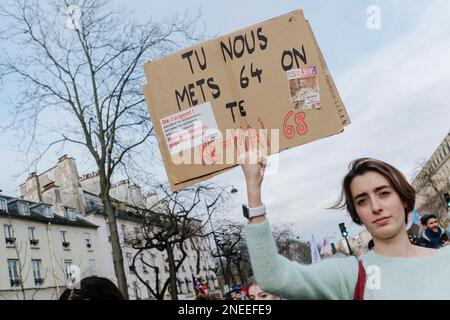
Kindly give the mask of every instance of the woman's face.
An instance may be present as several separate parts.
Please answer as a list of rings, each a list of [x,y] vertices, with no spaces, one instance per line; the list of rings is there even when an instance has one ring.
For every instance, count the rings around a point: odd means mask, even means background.
[[[405,227],[405,209],[406,205],[402,202],[397,192],[391,186],[386,178],[377,172],[369,171],[361,175],[355,177],[350,184],[350,188],[354,204],[358,215],[360,219],[372,236],[374,238],[385,240],[393,237],[400,233]]]
[[[280,300],[280,298],[279,297],[263,291],[261,289],[257,284],[252,284],[248,289],[248,293],[251,300]]]

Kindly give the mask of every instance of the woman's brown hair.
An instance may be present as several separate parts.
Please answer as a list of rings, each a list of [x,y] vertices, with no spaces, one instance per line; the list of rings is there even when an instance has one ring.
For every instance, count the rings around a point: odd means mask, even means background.
[[[346,208],[354,222],[362,226],[362,222],[359,217],[356,210],[350,188],[351,183],[355,177],[370,171],[379,173],[386,178],[390,185],[397,193],[402,201],[406,205],[405,212],[405,223],[407,223],[409,213],[414,209],[415,201],[415,191],[411,185],[407,181],[403,174],[398,170],[392,166],[382,161],[370,158],[360,158],[353,161],[349,164],[349,171],[345,176],[342,183],[342,189],[340,197],[337,203],[331,208]]]

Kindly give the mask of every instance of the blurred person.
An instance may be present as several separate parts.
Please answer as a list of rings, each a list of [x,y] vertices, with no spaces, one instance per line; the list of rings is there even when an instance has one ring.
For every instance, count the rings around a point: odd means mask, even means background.
[[[75,288],[71,289],[67,288],[60,296],[59,300],[125,300],[122,294],[118,288],[113,282],[106,278],[91,276],[92,277],[87,277],[81,280],[80,285],[80,289]]]
[[[418,245],[429,248],[433,248],[437,249],[444,245],[446,245],[449,239],[444,229],[440,227],[437,218],[434,214],[425,214],[420,220],[425,229],[422,233],[418,242]]]
[[[275,295],[273,295],[267,292],[263,291],[262,290],[257,283],[255,278],[254,277],[250,277],[247,282],[248,291],[248,295],[250,300],[281,300],[281,298]]]

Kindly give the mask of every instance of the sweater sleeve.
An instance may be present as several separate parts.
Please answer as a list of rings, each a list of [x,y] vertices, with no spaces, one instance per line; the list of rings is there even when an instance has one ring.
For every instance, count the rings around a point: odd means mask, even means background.
[[[343,258],[334,258],[323,260],[321,262],[309,265],[303,265],[289,260],[278,254],[275,242],[271,231],[269,221],[256,224],[249,224],[246,228],[246,236],[247,244],[254,274],[259,286],[265,291],[287,299],[352,299],[357,282],[358,270],[357,260],[353,257]]]

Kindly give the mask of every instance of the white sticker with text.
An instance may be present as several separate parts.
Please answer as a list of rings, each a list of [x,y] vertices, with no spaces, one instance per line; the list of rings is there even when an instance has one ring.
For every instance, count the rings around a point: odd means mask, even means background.
[[[210,102],[206,102],[163,118],[160,120],[170,155],[178,154],[177,153],[216,139],[221,136]]]

